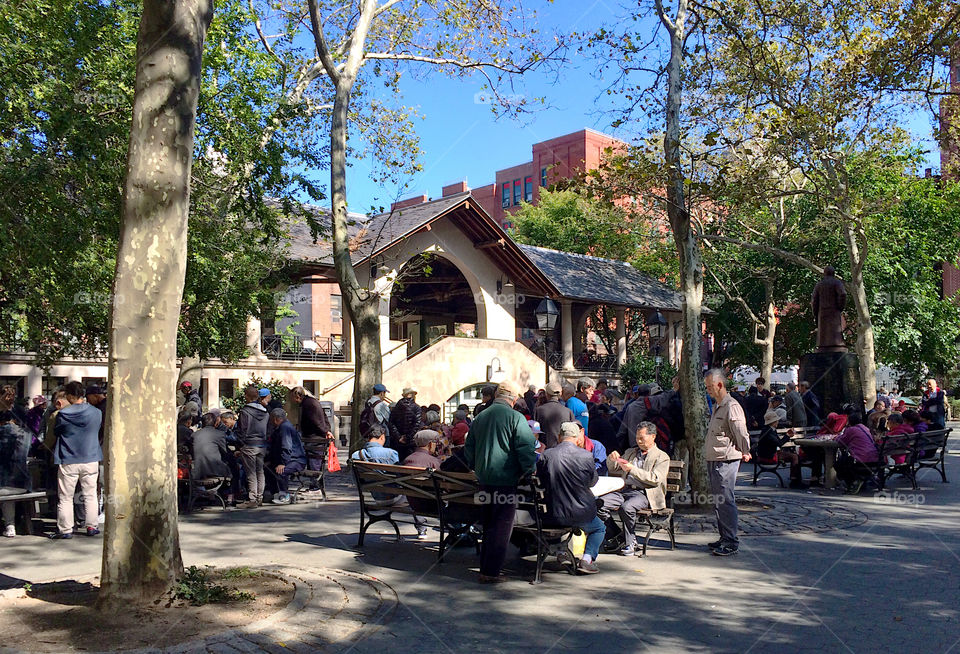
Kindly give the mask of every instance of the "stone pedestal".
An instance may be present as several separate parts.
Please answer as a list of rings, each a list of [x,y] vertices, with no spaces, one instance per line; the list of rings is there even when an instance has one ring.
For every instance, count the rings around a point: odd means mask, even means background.
[[[863,411],[864,401],[859,371],[859,363],[857,355],[847,352],[814,352],[802,356],[800,362],[799,381],[808,381],[814,394],[819,398],[824,418],[829,412],[840,412],[843,405],[849,403]]]

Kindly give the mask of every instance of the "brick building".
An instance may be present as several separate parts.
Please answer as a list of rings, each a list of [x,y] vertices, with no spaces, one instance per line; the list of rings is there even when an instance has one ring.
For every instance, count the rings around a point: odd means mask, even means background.
[[[592,170],[598,167],[607,148],[616,148],[623,145],[622,141],[590,129],[584,129],[576,132],[533,144],[531,160],[496,172],[494,183],[473,190],[472,195],[492,218],[506,229],[513,226],[510,218],[522,202],[537,204],[541,188],[550,186],[558,180],[571,178],[580,172]]]
[[[941,102],[940,109],[941,131],[941,173],[944,178],[953,179],[960,177],[960,109],[960,98],[953,96],[947,96]],[[947,298],[953,297],[960,289],[960,269],[946,262],[943,266],[943,295]],[[960,94],[960,40],[952,46],[951,52],[950,81],[952,93]]]

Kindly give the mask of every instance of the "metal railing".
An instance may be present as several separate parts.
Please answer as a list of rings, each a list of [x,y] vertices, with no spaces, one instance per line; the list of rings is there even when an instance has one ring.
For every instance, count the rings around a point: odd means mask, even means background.
[[[587,352],[583,352],[574,358],[574,369],[588,371],[615,373],[619,367],[617,354],[606,354],[600,355]],[[551,368],[558,370],[563,370],[563,352],[553,351],[548,353],[548,362]],[[540,353],[542,356],[542,349]]]
[[[267,358],[277,360],[327,362],[346,362],[345,344],[330,337],[318,339],[304,343],[299,337],[283,334],[263,335],[261,344],[262,352]]]

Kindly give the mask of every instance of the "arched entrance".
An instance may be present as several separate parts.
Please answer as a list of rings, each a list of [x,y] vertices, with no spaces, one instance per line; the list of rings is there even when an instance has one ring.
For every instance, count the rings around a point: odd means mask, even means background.
[[[448,399],[443,406],[445,419],[449,421],[459,405],[464,404],[468,406],[469,410],[469,414],[472,418],[474,407],[482,401],[481,392],[482,388],[490,383],[488,382],[473,384],[462,389]]]
[[[478,316],[475,292],[464,275],[452,261],[433,253],[424,253],[408,261],[399,272],[390,299],[390,336],[392,340],[409,340],[408,353],[416,352],[444,336],[477,337]]]

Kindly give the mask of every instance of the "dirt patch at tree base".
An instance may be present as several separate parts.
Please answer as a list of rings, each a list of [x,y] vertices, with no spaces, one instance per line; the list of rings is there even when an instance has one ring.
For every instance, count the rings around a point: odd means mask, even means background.
[[[294,597],[295,586],[289,580],[270,572],[254,571],[252,575],[235,578],[224,577],[223,571],[207,569],[209,581],[240,593],[252,595],[252,599],[194,606],[187,601],[168,597],[149,605],[131,606],[128,611],[102,612],[95,608],[99,585],[99,577],[41,584],[0,592],[0,645],[30,652],[99,651],[125,650],[149,647],[161,648],[221,633],[257,622],[286,607]]]

